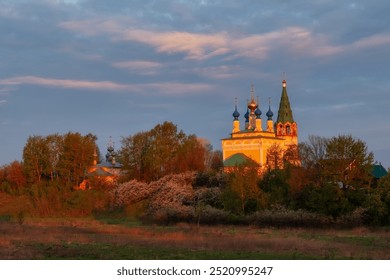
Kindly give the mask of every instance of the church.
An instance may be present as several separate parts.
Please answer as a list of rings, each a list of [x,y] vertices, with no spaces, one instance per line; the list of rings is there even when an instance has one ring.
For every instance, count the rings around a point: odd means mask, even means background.
[[[244,116],[245,120],[245,124],[244,129],[241,129],[240,118],[240,114],[238,111],[236,102],[233,114],[233,129],[229,138],[222,139],[222,146],[224,170],[226,171],[240,165],[248,165],[257,167],[260,173],[268,169],[283,168],[283,166],[276,163],[275,158],[271,154],[280,151],[280,158],[284,157],[287,151],[296,150],[298,143],[298,129],[297,124],[294,120],[287,91],[287,85],[286,80],[282,80],[282,90],[277,119],[275,123],[273,120],[273,114],[270,103],[267,113],[265,115],[267,119],[265,129],[263,129],[262,114],[258,100],[256,101],[254,95],[254,89],[253,84],[251,90],[251,98],[247,104],[247,110]],[[293,164],[299,164],[298,155],[290,158]]]
[[[122,164],[116,161],[117,152],[115,152],[114,145],[112,141],[111,136],[109,142],[107,146],[107,153],[105,157],[105,161],[98,163],[99,156],[95,148],[93,165],[89,167],[86,173],[86,177],[83,181],[76,189],[85,190],[90,188],[89,182],[92,177],[103,182],[110,184],[112,184],[117,181],[117,180],[121,174],[122,170]]]

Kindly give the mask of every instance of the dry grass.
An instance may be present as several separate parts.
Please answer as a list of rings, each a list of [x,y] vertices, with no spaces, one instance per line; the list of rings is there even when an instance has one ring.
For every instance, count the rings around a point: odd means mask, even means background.
[[[306,258],[331,259],[351,258],[356,259],[390,259],[390,232],[382,230],[378,231],[372,231],[366,228],[358,228],[350,230],[318,230],[296,229],[281,229],[250,227],[218,226],[198,227],[194,225],[180,224],[173,227],[147,226],[138,226],[110,225],[91,219],[47,220],[28,220],[22,225],[10,222],[0,222],[0,259],[26,259],[59,258],[77,259],[81,256],[86,256],[82,250],[91,250],[90,245],[104,244],[113,248],[139,248],[146,249],[152,252],[163,249],[169,252],[178,251],[187,253],[182,258],[192,258],[191,254],[202,252],[206,254],[211,254],[217,252],[221,255],[226,254],[227,258],[233,259],[243,254],[247,254],[247,258],[256,258],[257,254],[267,254],[273,258],[280,258],[306,256]],[[107,258],[100,251],[88,258]],[[170,258],[169,255],[153,255],[153,258]],[[121,255],[109,255],[113,258],[122,258]],[[203,258],[201,253],[193,258]],[[147,254],[141,257],[148,258]]]

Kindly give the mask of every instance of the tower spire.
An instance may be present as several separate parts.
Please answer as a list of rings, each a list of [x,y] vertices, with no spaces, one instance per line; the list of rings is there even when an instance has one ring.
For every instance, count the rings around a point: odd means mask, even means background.
[[[292,145],[298,145],[298,138],[297,125],[294,120],[289,100],[287,92],[287,85],[286,80],[282,80],[282,93],[278,113],[278,115],[275,127],[276,129],[276,136],[280,137],[285,137],[289,136]]]
[[[278,114],[277,123],[282,123],[284,124],[288,122],[293,123],[294,121],[290,104],[287,92],[286,85],[286,80],[283,80],[282,83],[282,93],[279,107]]]

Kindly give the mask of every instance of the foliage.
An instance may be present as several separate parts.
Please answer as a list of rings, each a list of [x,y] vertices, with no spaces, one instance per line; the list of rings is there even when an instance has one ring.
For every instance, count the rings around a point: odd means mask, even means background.
[[[305,186],[299,194],[295,202],[298,209],[304,209],[309,211],[318,213],[336,218],[347,212],[347,204],[348,202],[344,195],[344,192],[340,189],[338,185],[331,184],[327,184],[321,187],[317,187],[312,185]]]
[[[319,227],[319,228],[331,225],[333,220],[328,216],[322,214],[314,213],[302,209],[296,210],[291,210],[279,205],[275,205],[273,208],[253,213],[249,218],[249,222],[256,225],[261,226],[288,227]]]
[[[122,147],[119,152],[120,158],[128,175],[129,179],[135,179],[141,181],[149,181],[157,180],[169,174],[178,173],[188,171],[200,171],[205,169],[206,154],[207,150],[205,146],[197,139],[195,135],[187,135],[182,131],[177,131],[177,126],[169,122],[164,122],[163,124],[159,124],[149,131],[145,132],[140,132],[134,135],[122,139]]]
[[[303,142],[298,145],[299,153],[300,158],[302,167],[306,169],[314,167],[322,161],[326,156],[326,150],[328,139],[324,137],[312,135],[308,135],[308,142]]]
[[[272,144],[270,148],[268,149],[266,159],[266,164],[269,170],[270,169],[282,169],[283,167],[283,148],[278,144]]]
[[[211,171],[207,171],[203,172],[201,171],[196,173],[196,176],[193,182],[193,186],[196,188],[202,187],[211,188],[224,188],[227,186],[228,182],[228,176],[225,174],[221,172],[216,173],[216,172]]]
[[[337,137],[333,137],[327,141],[326,150],[326,157],[323,161],[324,169],[324,173],[327,178],[333,182],[339,182],[342,184],[342,188],[367,186],[367,184],[370,180],[370,172],[373,162],[373,156],[372,152],[368,152],[366,144],[364,142],[349,135],[341,135]]]
[[[69,185],[73,187],[81,183],[85,176],[85,172],[88,167],[92,165],[94,158],[94,153],[97,149],[96,143],[97,137],[91,134],[84,135],[70,132],[64,135],[53,134],[45,137],[41,136],[30,136],[28,139],[23,151],[23,165],[25,173],[30,184],[39,183],[43,180],[59,180],[65,184],[62,185]]]
[[[224,206],[225,210],[231,211],[236,214],[247,214],[262,208],[263,204],[264,196],[260,188],[258,188],[257,182],[259,177],[258,173],[257,168],[253,168],[246,166],[236,166],[232,172],[230,172],[230,178],[228,186],[224,191]]]
[[[264,174],[258,184],[260,189],[267,195],[267,202],[269,206],[271,205],[278,204],[287,206],[289,204],[290,194],[290,187],[288,184],[288,170],[273,169],[275,170],[270,170]]]
[[[370,192],[368,196],[367,202],[366,221],[369,224],[376,226],[390,225],[390,176],[389,174],[379,180],[378,187]]]
[[[26,185],[26,176],[25,176],[22,163],[18,162],[19,161],[15,161],[10,164],[5,166],[0,169],[0,183],[1,181],[0,190],[1,190],[7,193],[16,195],[21,193],[23,189]]]
[[[378,180],[378,184],[371,184],[370,171],[374,156],[368,151],[365,143],[348,135],[342,135],[328,139],[311,135],[308,140],[297,147],[293,146],[286,150],[277,145],[270,147],[267,156],[268,171],[260,175],[255,168],[236,166],[228,175],[221,171],[222,156],[220,151],[212,151],[211,145],[193,135],[186,135],[170,122],[163,122],[149,131],[138,133],[123,139],[120,155],[129,180],[119,185],[109,184],[90,178],[94,190],[78,191],[74,189],[85,177],[87,168],[92,164],[97,149],[95,136],[69,132],[63,135],[29,136],[23,151],[23,162],[14,162],[0,168],[0,192],[6,201],[12,199],[24,207],[2,207],[1,215],[10,215],[22,225],[27,215],[49,216],[64,215],[90,215],[96,212],[115,211],[122,209],[123,215],[147,218],[155,222],[166,224],[182,221],[210,224],[215,223],[304,226],[314,223],[321,225],[359,225],[363,223],[378,226],[390,224],[390,175]],[[298,163],[298,151],[301,165],[293,163]]]

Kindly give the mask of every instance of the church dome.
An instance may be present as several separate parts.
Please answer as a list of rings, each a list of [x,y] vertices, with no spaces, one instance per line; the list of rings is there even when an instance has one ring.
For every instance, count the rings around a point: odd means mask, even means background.
[[[232,115],[233,115],[234,119],[237,120],[238,119],[240,115],[238,111],[237,112],[237,107],[236,105],[235,110]]]
[[[260,117],[262,113],[261,110],[257,107],[256,111],[255,109],[255,114],[257,118],[261,118]]]
[[[247,122],[249,122],[249,109],[247,109],[247,111],[245,115],[244,116]]]
[[[258,107],[255,101],[252,99],[250,103],[248,103],[248,109],[251,109],[249,110],[254,111],[257,107],[258,109]]]
[[[267,113],[266,114],[267,118],[268,116],[268,120],[272,120],[273,115],[273,111],[272,113],[270,106],[269,109]]]

